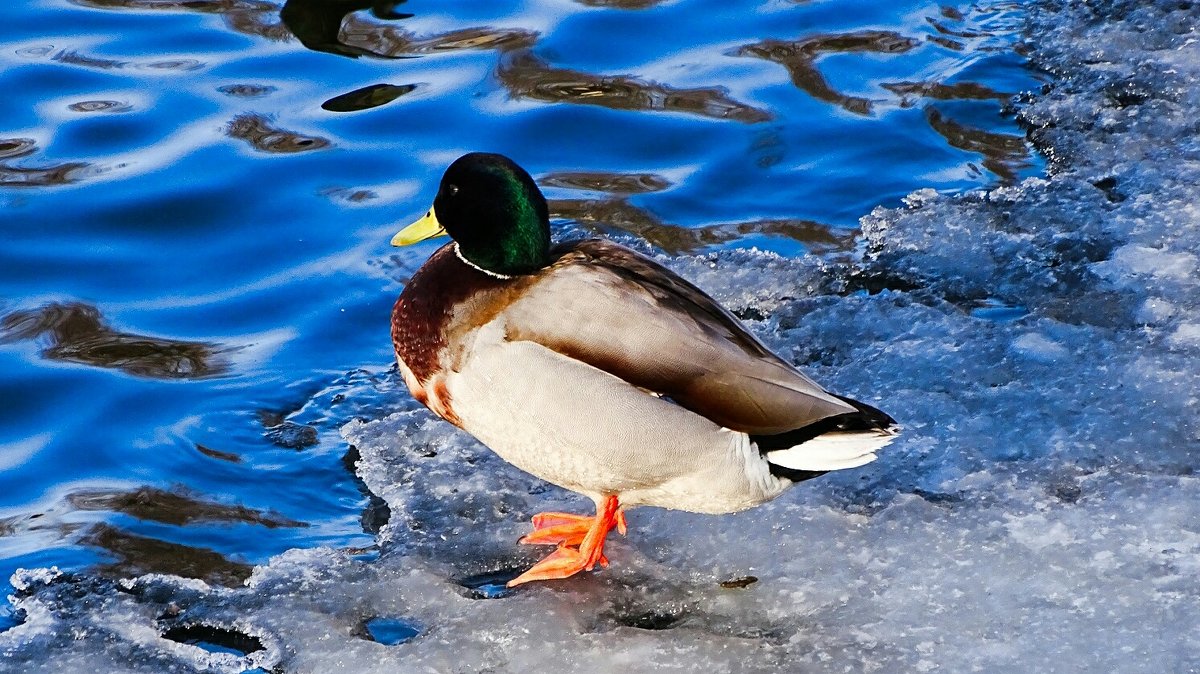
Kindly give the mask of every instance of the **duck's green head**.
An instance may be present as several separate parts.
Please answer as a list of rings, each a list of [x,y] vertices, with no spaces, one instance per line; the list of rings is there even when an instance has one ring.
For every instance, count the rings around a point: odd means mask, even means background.
[[[528,173],[508,158],[498,154],[470,153],[454,161],[445,171],[432,207],[423,218],[401,230],[391,241],[392,245],[403,246],[446,233],[457,242],[461,256],[474,265],[488,272],[508,276],[532,273],[549,265],[550,234],[547,205],[543,195]]]

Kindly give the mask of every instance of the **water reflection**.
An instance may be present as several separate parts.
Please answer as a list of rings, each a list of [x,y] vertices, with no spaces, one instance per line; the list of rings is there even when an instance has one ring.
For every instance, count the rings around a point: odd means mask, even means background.
[[[987,169],[1001,178],[1004,183],[1016,182],[1019,171],[1030,166],[1030,154],[1024,138],[1020,136],[986,131],[960,123],[945,116],[933,106],[925,109],[925,117],[932,128],[946,139],[950,146],[964,150],[981,154],[985,157],[981,163]]]
[[[653,213],[630,203],[620,196],[606,199],[592,200],[555,199],[548,202],[551,217],[572,220],[587,230],[604,233],[614,230],[635,235],[665,252],[672,254],[694,253],[708,247],[727,244],[752,236],[780,236],[799,242],[815,253],[849,250],[853,246],[854,232],[811,221],[798,219],[770,219],[689,227],[664,222]]]
[[[369,8],[376,17],[389,20],[407,18],[413,15],[395,12],[395,6],[404,1],[392,2],[384,0],[287,0],[279,14],[284,26],[306,47],[313,50],[355,58],[366,56],[382,58],[399,58],[399,56],[387,52],[349,44],[342,41],[342,24],[347,15],[353,12]]]
[[[545,175],[538,180],[539,184],[548,187],[556,187],[621,194],[632,194],[662,191],[668,188],[671,184],[666,178],[655,174],[631,173],[584,172],[558,172]]]
[[[390,59],[405,58],[434,52],[468,49],[510,49],[532,45],[537,33],[520,29],[495,29],[488,27],[464,28],[426,37],[420,37],[391,25],[383,25],[366,20],[354,13],[368,8],[376,19],[393,20],[408,18],[413,14],[396,12],[394,7],[403,3],[386,0],[288,0],[279,13],[283,24],[309,49],[354,58],[365,56]]]
[[[326,148],[332,143],[324,138],[313,136],[306,136],[272,126],[268,117],[259,114],[247,113],[235,117],[230,123],[226,131],[228,136],[245,141],[258,150],[271,153],[295,153]]]
[[[208,457],[232,463],[242,463],[241,457],[237,454],[229,452],[218,450],[199,443],[195,443],[196,450],[202,454]]]
[[[234,506],[204,500],[179,488],[171,491],[145,486],[130,491],[112,490],[95,490],[74,492],[67,496],[67,503],[78,511],[106,511],[122,513],[138,519],[179,526],[197,523],[240,523],[260,525],[271,529],[285,527],[308,527],[307,523],[289,519],[276,513],[258,511],[240,505]]]
[[[276,87],[267,85],[241,84],[236,84],[218,87],[217,91],[233,97],[246,98],[256,98],[268,95],[276,90]]]
[[[834,89],[816,67],[816,61],[822,55],[834,53],[864,53],[895,54],[907,52],[919,45],[920,41],[889,31],[864,31],[852,33],[819,35],[792,42],[770,39],[740,47],[732,53],[738,56],[753,56],[778,63],[787,69],[793,83],[814,98],[836,105],[852,113],[866,115],[872,112],[872,102],[865,98],[848,95]]]
[[[420,55],[447,51],[470,50],[494,50],[503,51],[531,46],[536,41],[537,33],[529,30],[485,27],[476,27],[454,30],[425,37],[420,37],[393,26],[380,26],[351,15],[341,30],[346,44],[368,50],[375,54],[393,58],[409,55]]]
[[[133,109],[131,105],[120,101],[106,100],[90,100],[73,103],[67,106],[71,111],[85,113],[99,112],[118,113],[131,111]]]
[[[988,86],[973,82],[961,82],[950,84],[932,81],[906,82],[882,83],[882,87],[901,97],[901,107],[913,107],[917,99],[924,98],[939,100],[993,100],[1003,102],[1011,98],[1012,94],[998,91]]]
[[[40,354],[47,359],[120,370],[136,376],[164,379],[199,378],[222,374],[230,368],[222,355],[224,350],[216,344],[175,340],[117,331],[104,323],[98,309],[83,303],[53,303],[38,309],[14,311],[0,319],[0,344],[46,337],[49,344]]]
[[[334,97],[324,102],[321,107],[326,110],[336,112],[350,112],[364,110],[384,105],[416,89],[418,85],[412,84],[398,86],[389,84],[376,84]]]
[[[637,10],[649,8],[660,4],[665,0],[574,0],[579,4],[587,6]]]
[[[84,545],[101,548],[116,557],[116,561],[97,567],[97,571],[104,575],[119,578],[135,577],[149,573],[160,573],[200,579],[212,583],[231,587],[240,585],[251,575],[253,567],[247,563],[231,560],[212,550],[175,543],[133,534],[104,523],[100,523],[91,528],[80,542]]]
[[[82,178],[82,172],[90,165],[84,162],[68,162],[60,164],[40,167],[26,167],[16,166],[6,163],[0,163],[0,187],[40,187],[69,184],[76,182]],[[10,141],[0,140],[0,146]],[[27,139],[17,139],[22,141]]]
[[[57,62],[66,64],[107,70],[123,68],[127,66],[127,62],[111,59],[107,59],[87,56],[71,50],[65,50],[54,55],[51,59]]]
[[[276,41],[286,40],[291,33],[276,20],[277,5],[259,0],[69,0],[74,4],[97,9],[147,11],[181,11],[221,15],[229,27],[239,33],[264,37]]]
[[[63,50],[50,57],[54,62],[96,69],[107,70],[134,68],[157,70],[175,70],[188,71],[200,69],[205,65],[196,59],[176,59],[139,63],[90,56],[73,50]]]
[[[746,123],[755,123],[771,120],[771,113],[731,99],[723,88],[717,87],[690,89],[677,89],[627,76],[602,76],[570,70],[554,68],[527,49],[504,54],[497,69],[497,77],[515,98],[526,98],[553,103],[561,102],[596,105],[621,110],[634,110],[680,112],[718,119],[730,119]]]

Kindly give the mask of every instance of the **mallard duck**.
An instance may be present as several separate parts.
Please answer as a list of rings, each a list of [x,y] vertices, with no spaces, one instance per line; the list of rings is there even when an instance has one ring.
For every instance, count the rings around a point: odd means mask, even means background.
[[[404,246],[447,233],[451,238],[413,276],[395,303],[390,327],[399,367],[411,394],[435,414],[475,437],[511,464],[546,481],[589,497],[597,504],[594,517],[548,511],[532,517],[533,529],[520,543],[557,545],[556,550],[508,585],[567,577],[608,563],[602,548],[611,529],[626,532],[624,508],[650,506],[712,514],[740,511],[773,499],[798,482],[826,472],[866,465],[898,433],[893,418],[873,407],[829,392],[769,350],[731,314],[701,290],[648,257],[610,241],[591,239],[552,244],[546,200],[529,173],[500,154],[470,153],[454,161],[444,173],[431,209],[392,238],[392,245]]]

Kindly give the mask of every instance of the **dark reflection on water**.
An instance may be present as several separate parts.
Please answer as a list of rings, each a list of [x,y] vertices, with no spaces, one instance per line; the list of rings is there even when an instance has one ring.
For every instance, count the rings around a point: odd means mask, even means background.
[[[673,254],[693,253],[705,248],[731,243],[751,236],[777,236],[803,243],[810,251],[822,253],[850,249],[854,240],[853,231],[801,219],[771,219],[688,227],[667,223],[650,211],[630,203],[624,195],[658,192],[672,185],[662,176],[644,173],[580,172],[558,172],[541,177],[538,182],[544,186],[610,193],[615,196],[598,199],[552,199],[548,202],[552,218],[570,220],[593,232],[602,233],[615,231],[634,235],[665,252]]]
[[[276,90],[276,87],[265,85],[240,84],[221,86],[216,90],[227,95],[242,98],[256,98],[268,95]]]
[[[623,9],[646,9],[661,4],[665,0],[574,0],[581,5],[596,7],[605,7]]]
[[[975,30],[960,28],[957,29],[949,27],[946,23],[933,17],[926,17],[926,21],[930,25],[940,34],[959,38],[972,39],[990,36],[990,33]],[[964,18],[961,13],[954,10],[948,18],[956,21],[960,21]]]
[[[272,3],[258,0],[69,0],[74,4],[97,9],[145,11],[181,11],[222,15],[227,25],[232,29],[240,33],[264,37],[273,40],[286,40],[289,35],[288,30],[275,20],[278,6]]]
[[[1003,183],[1012,183],[1017,180],[1019,171],[1030,165],[1030,154],[1024,138],[1016,135],[991,132],[966,125],[949,118],[933,107],[925,109],[925,116],[931,127],[953,147],[984,155],[983,166],[1001,178]]]
[[[326,110],[336,112],[351,112],[364,110],[384,105],[416,89],[418,85],[412,84],[403,85],[377,84],[358,89],[351,92],[334,97],[322,103],[321,107]]]
[[[283,25],[309,49],[354,58],[363,56],[388,59],[407,58],[435,52],[469,49],[512,49],[533,45],[537,33],[520,29],[495,29],[488,27],[463,28],[423,38],[392,25],[384,25],[366,20],[354,12],[369,8],[376,19],[395,20],[410,18],[413,14],[396,12],[394,7],[403,3],[384,0],[288,0],[279,13]]]
[[[215,449],[199,443],[195,443],[196,450],[202,454],[208,457],[232,463],[242,463],[242,458],[237,454],[223,451]]]
[[[189,71],[201,69],[206,64],[194,59],[173,59],[144,62],[133,62],[90,56],[74,50],[63,50],[53,55],[52,60],[59,63],[103,70],[129,69],[168,70]]]
[[[678,89],[628,76],[603,76],[553,67],[530,51],[521,50],[503,55],[497,70],[499,80],[515,98],[527,98],[553,103],[562,102],[595,105],[621,110],[633,110],[679,112],[720,119],[730,119],[746,123],[756,123],[771,120],[770,112],[736,101],[729,97],[723,87]]]
[[[938,100],[994,100],[1002,102],[1011,98],[1013,94],[998,91],[988,86],[973,82],[959,82],[950,84],[934,81],[924,81],[922,82],[905,82],[883,83],[882,87],[901,97],[901,107],[912,107],[920,97]]]
[[[536,40],[537,32],[521,29],[511,29],[484,27],[476,27],[460,29],[425,37],[420,37],[393,26],[381,26],[364,20],[352,14],[343,25],[342,34],[346,44],[359,47],[375,54],[393,58],[409,55],[420,55],[447,51],[470,50],[508,50],[531,46]]]
[[[306,47],[313,50],[355,58],[366,56],[382,58],[399,58],[399,55],[345,43],[342,39],[342,24],[347,14],[370,7],[375,17],[388,20],[407,18],[413,15],[394,12],[395,6],[404,2],[389,2],[385,0],[287,0],[280,12],[280,17],[285,27]]]
[[[37,532],[52,531],[62,538],[68,538],[78,531],[81,525],[63,522],[57,513],[52,514],[38,512],[34,513],[15,515],[0,519],[0,538],[22,535]]]
[[[6,139],[0,139],[0,159],[16,158],[31,154],[36,151],[36,141],[28,138],[10,138]]]
[[[865,98],[848,95],[835,90],[816,67],[816,60],[823,55],[833,53],[864,53],[897,54],[907,52],[919,45],[920,41],[889,31],[864,31],[852,33],[819,35],[792,42],[770,39],[740,47],[732,53],[739,56],[753,56],[778,63],[787,69],[793,83],[814,98],[836,105],[852,113],[866,115],[872,112],[872,102]]]
[[[855,237],[853,231],[800,219],[771,219],[690,227],[666,223],[649,211],[631,204],[625,199],[617,197],[597,200],[582,200],[556,199],[548,201],[551,217],[572,220],[586,229],[600,233],[614,230],[635,235],[665,252],[673,254],[693,253],[707,247],[726,244],[751,236],[779,236],[802,243],[811,251],[820,253],[851,249]]]
[[[667,189],[671,184],[666,178],[653,174],[589,172],[556,172],[541,177],[538,181],[542,186],[557,187],[622,194],[631,194],[655,192]]]
[[[104,523],[100,523],[91,528],[80,542],[84,545],[100,548],[116,557],[116,561],[96,567],[99,573],[116,578],[126,578],[151,573],[171,574],[231,587],[240,585],[251,575],[253,567],[249,564],[232,560],[212,550],[175,543],[133,534]]]
[[[171,491],[145,486],[131,491],[111,490],[78,491],[67,496],[67,501],[73,508],[83,511],[104,511],[119,512],[139,519],[179,526],[195,523],[241,523],[261,525],[268,528],[293,527],[308,527],[307,523],[290,519],[276,513],[258,511],[240,505],[234,506],[204,500],[179,488]]]
[[[272,126],[271,120],[261,114],[247,113],[235,117],[229,124],[226,131],[230,137],[246,141],[257,150],[272,153],[295,153],[326,148],[332,143],[324,138],[299,134]]]
[[[67,162],[60,164],[44,167],[21,167],[0,163],[0,187],[41,187],[70,184],[76,182],[82,178],[83,171],[90,165],[83,162]]]
[[[68,105],[68,109],[77,112],[87,113],[96,112],[105,112],[114,113],[127,112],[133,109],[131,105],[120,101],[104,100],[91,100],[87,101],[82,101]]]
[[[59,52],[53,56],[53,60],[60,63],[107,70],[123,68],[129,65],[127,62],[110,59],[106,59],[84,55],[74,51],[67,50]]]
[[[365,189],[358,189],[342,187],[335,187],[322,190],[321,194],[334,200],[341,201],[351,204],[360,204],[377,198],[379,196],[374,191]]]
[[[105,324],[98,309],[82,303],[54,303],[34,310],[18,310],[0,318],[0,344],[46,337],[50,344],[40,354],[47,359],[121,370],[132,375],[163,379],[201,378],[223,374],[230,368],[223,356],[224,349],[216,344],[167,339],[118,331]]]

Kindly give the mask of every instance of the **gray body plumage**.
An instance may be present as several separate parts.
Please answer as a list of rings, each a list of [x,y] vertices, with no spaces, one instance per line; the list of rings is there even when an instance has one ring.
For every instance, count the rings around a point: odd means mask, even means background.
[[[801,470],[830,470],[869,462],[891,433],[845,434],[831,445],[814,441],[764,457],[750,436],[783,433],[856,410],[771,353],[732,316],[701,291],[648,258],[610,242],[585,240],[557,247],[554,265],[500,285],[493,281],[451,310],[439,359],[442,369],[422,382],[400,361],[406,380],[430,397],[429,407],[453,420],[512,464],[547,481],[600,500],[615,494],[625,506],[648,505],[706,513],[732,512],[757,505],[782,493],[793,482],[772,475],[770,462]],[[482,273],[444,254],[438,264],[459,264],[463,275]]]

